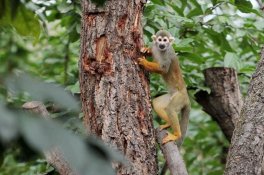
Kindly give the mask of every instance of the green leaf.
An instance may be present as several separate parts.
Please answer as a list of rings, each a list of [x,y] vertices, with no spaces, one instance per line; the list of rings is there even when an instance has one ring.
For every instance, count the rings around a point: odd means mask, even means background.
[[[144,10],[144,16],[147,16],[151,14],[151,12],[152,12],[156,9],[156,5],[155,5],[149,4],[151,5],[147,5],[147,6]]]
[[[191,4],[194,4],[195,7],[201,11],[202,11],[201,5],[199,4],[197,0],[189,0],[193,3]]]
[[[196,16],[202,15],[203,13],[203,12],[200,8],[196,8],[192,10],[188,13],[187,17],[190,18]]]
[[[217,3],[217,0],[212,0],[213,5],[214,7]]]
[[[181,2],[181,8],[183,11],[188,4],[186,0],[180,0]]]
[[[187,60],[191,60],[193,63],[202,64],[204,62],[204,58],[197,54],[193,53],[181,53],[181,57],[182,57]]]
[[[224,48],[221,50],[228,51],[232,52],[233,50],[230,44],[229,45],[229,41],[226,39],[226,35],[223,33],[221,33],[220,36],[221,43],[221,47]]]
[[[66,88],[71,91],[73,93],[80,93],[79,81],[78,81],[73,85],[71,85]]]
[[[77,25],[75,25],[73,30],[69,33],[69,40],[71,43],[76,42],[79,38],[80,40],[80,35],[77,31],[75,27]]]
[[[180,46],[177,45],[173,47],[175,51],[180,52],[189,52],[189,53],[193,52],[193,47],[191,46],[184,46],[178,45]]]
[[[150,1],[154,4],[158,4],[159,5],[164,6],[164,1],[162,0],[152,0]]]
[[[237,57],[236,53],[228,52],[226,52],[226,54],[224,58],[224,66],[226,67],[230,67],[236,69],[238,71],[240,70],[241,66],[241,64],[240,64],[238,56]]]
[[[5,1],[5,5],[3,14],[1,14],[2,16],[2,18],[0,18],[0,27],[13,26],[20,35],[27,36],[31,36],[35,37],[36,41],[38,39],[40,34],[41,28],[40,24],[37,17],[36,16],[31,10],[27,9],[26,8],[23,4],[18,4],[14,6],[11,6],[10,1]]]
[[[263,30],[264,28],[264,20],[260,20],[262,21],[257,21],[252,24],[259,30]]]
[[[168,2],[168,3],[173,9],[174,10],[181,16],[184,16],[184,9],[179,7],[175,4]]]
[[[193,52],[193,47],[189,44],[194,41],[192,40],[194,39],[188,38],[180,40],[178,40],[174,41],[177,43],[174,45],[173,46],[175,50],[175,51],[182,52]]]
[[[257,11],[258,10],[253,9],[252,3],[250,1],[246,0],[235,0],[235,5],[241,12],[246,13],[251,13],[251,12],[256,14],[260,16],[262,15]]]
[[[74,9],[74,8],[73,4],[70,4],[65,1],[61,2],[58,6],[59,7],[57,7],[61,14],[62,13],[66,13]]]

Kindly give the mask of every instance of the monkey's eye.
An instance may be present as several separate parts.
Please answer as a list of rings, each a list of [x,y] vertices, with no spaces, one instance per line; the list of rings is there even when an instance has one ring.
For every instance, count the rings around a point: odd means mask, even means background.
[[[167,39],[165,38],[162,40],[165,42],[167,42]]]
[[[160,42],[163,40],[160,38],[157,40]]]

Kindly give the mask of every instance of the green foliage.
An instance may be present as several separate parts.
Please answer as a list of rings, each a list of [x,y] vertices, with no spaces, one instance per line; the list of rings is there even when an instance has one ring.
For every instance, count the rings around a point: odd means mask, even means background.
[[[144,21],[145,26],[144,31],[146,35],[146,43],[150,42],[150,36],[158,30],[162,28],[169,30],[176,38],[174,47],[179,56],[185,76],[185,80],[190,87],[194,87],[199,89],[203,89],[203,79],[202,70],[209,67],[224,66],[232,67],[236,68],[240,75],[245,74],[249,75],[253,72],[244,72],[244,70],[254,70],[257,61],[259,57],[260,44],[264,41],[264,37],[262,33],[264,21],[258,10],[253,9],[250,1],[214,1],[208,0],[201,2],[195,0],[189,1],[181,1],[183,0],[172,1],[168,0],[162,4],[155,1],[148,3],[144,13],[145,20]],[[242,86],[243,93],[246,91],[246,86]],[[248,78],[245,82],[240,82],[243,84],[248,82]]]
[[[0,28],[3,27],[10,26],[14,27],[19,34],[25,36],[32,36],[36,38],[36,39],[40,36],[41,29],[39,21],[34,12],[26,8],[26,6],[22,5],[20,1],[16,1],[12,0],[13,1],[7,0],[3,0],[1,3],[0,12],[1,10],[0,17]]]
[[[54,168],[49,165],[48,166],[44,160],[36,160],[36,162],[18,162],[16,159],[13,152],[13,154],[10,154],[6,155],[1,167],[0,168],[1,169],[0,174],[3,175],[8,175],[12,174],[17,175],[32,175],[39,174],[43,173],[44,174],[50,173],[55,170],[54,169]]]
[[[234,53],[230,52],[227,52],[224,58],[224,67],[231,67],[237,70],[240,70],[240,65],[238,56]]]

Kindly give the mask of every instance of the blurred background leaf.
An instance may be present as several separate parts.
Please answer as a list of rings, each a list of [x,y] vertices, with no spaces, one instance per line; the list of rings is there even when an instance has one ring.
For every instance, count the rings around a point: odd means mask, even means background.
[[[36,14],[31,10],[26,8],[20,1],[14,0],[2,0],[0,10],[1,10],[0,17],[0,28],[5,27],[11,26],[14,27],[19,34],[25,36],[31,36],[36,38],[34,39],[38,39],[41,31],[41,27],[39,21]]]

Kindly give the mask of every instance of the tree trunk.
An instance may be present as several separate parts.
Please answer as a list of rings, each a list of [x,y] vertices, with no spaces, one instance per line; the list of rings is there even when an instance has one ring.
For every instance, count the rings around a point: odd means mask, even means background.
[[[106,1],[103,7],[99,7],[87,0],[83,0],[82,5],[83,9],[81,39],[80,72],[80,86],[81,92],[82,108],[84,115],[84,122],[85,126],[89,132],[102,138],[105,142],[121,151],[129,161],[129,165],[114,164],[117,174],[153,175],[157,174],[157,166],[155,136],[152,120],[150,99],[149,86],[148,81],[144,73],[137,64],[140,49],[143,45],[141,19],[144,4],[143,0],[136,0],[126,1],[122,0]]]
[[[225,175],[263,175],[264,173],[262,168],[263,164],[264,149],[264,49],[262,49],[261,58],[260,62],[258,64],[256,72],[253,75],[250,84],[247,96],[244,101],[244,105],[241,112],[241,116],[238,122],[234,131],[229,152],[225,171]]]
[[[227,139],[231,142],[232,135],[240,114],[241,108],[243,103],[239,86],[239,82],[237,76],[237,74],[235,70],[231,68],[221,67],[215,67],[204,70],[205,81],[207,86],[211,89],[211,93],[209,94],[205,91],[200,91],[195,94],[196,100],[203,108],[203,110],[211,116],[219,125]]]

